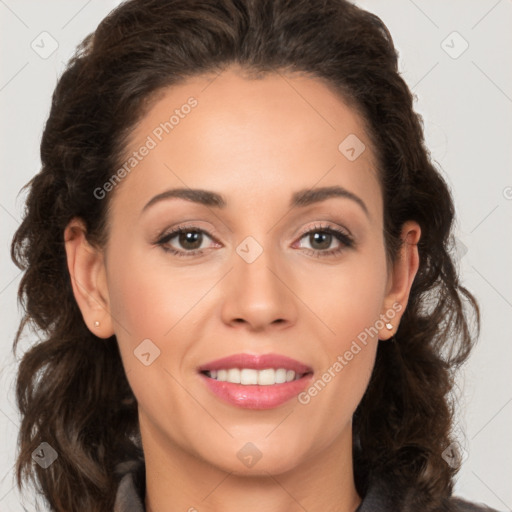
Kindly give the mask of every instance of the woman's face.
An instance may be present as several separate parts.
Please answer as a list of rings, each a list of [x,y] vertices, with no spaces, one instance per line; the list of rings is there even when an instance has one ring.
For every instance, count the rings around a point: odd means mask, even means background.
[[[350,451],[351,418],[366,388],[373,366],[378,340],[394,333],[415,272],[411,265],[396,278],[391,267],[387,270],[383,234],[383,205],[374,156],[360,118],[318,79],[276,74],[260,79],[245,79],[233,67],[215,78],[202,76],[166,90],[136,127],[127,150],[127,164],[104,189],[112,195],[109,233],[99,293],[110,315],[103,312],[97,334],[106,337],[115,332],[129,383],[137,399],[145,452],[162,459],[181,453],[231,472],[283,472],[322,454]],[[304,365],[294,376],[305,375],[292,383],[270,384],[276,379],[293,378],[291,363],[276,359],[260,360],[260,369],[282,370],[256,373],[258,360],[252,359],[217,364],[217,377],[237,380],[238,373],[228,369],[244,366],[243,383],[259,378],[262,386],[221,382],[200,372],[217,360],[238,354],[284,356]],[[392,332],[382,325],[390,319]],[[176,228],[183,228],[182,234],[171,234]],[[187,195],[172,194],[174,188]]]

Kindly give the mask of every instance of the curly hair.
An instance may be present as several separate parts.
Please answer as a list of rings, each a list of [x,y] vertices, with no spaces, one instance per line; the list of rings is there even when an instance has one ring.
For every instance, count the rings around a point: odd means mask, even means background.
[[[13,238],[11,250],[14,262],[25,271],[17,294],[24,311],[12,351],[28,326],[41,338],[22,355],[16,381],[16,401],[22,417],[15,474],[19,489],[30,478],[53,510],[101,512],[111,510],[120,476],[116,468],[125,461],[142,455],[136,400],[125,375],[115,336],[105,341],[88,331],[74,297],[66,259],[63,232],[72,217],[84,220],[89,242],[101,248],[107,239],[110,196],[98,201],[93,191],[104,184],[120,166],[129,136],[156,96],[166,88],[203,73],[220,73],[233,63],[252,73],[300,72],[316,78],[331,86],[364,120],[376,158],[384,205],[384,233],[387,261],[394,261],[400,246],[400,229],[408,219],[419,223],[422,234],[418,247],[420,261],[407,306],[393,342],[380,342],[370,383],[353,417],[354,472],[357,491],[363,496],[374,479],[392,480],[405,510],[447,510],[456,471],[440,457],[452,440],[454,372],[467,358],[480,330],[480,311],[475,298],[460,282],[452,252],[454,208],[449,187],[434,165],[424,142],[422,118],[413,110],[413,96],[398,71],[398,55],[389,32],[380,18],[344,0],[130,0],[115,8],[81,44],[57,83],[41,143],[41,171],[26,185],[28,192],[23,221]],[[45,469],[32,463],[31,453],[45,440],[58,452],[58,462]]]

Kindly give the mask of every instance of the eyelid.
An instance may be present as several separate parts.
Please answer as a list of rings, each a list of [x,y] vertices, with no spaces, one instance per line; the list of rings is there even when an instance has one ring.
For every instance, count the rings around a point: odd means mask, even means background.
[[[316,230],[320,231],[325,230],[331,230],[342,233],[348,238],[353,239],[353,237],[348,229],[337,225],[325,224],[322,221],[318,222],[318,221],[312,226],[310,225],[305,228],[299,232],[298,237],[301,238],[305,235],[311,232]]]
[[[216,239],[216,236],[212,235],[210,231],[195,224],[181,223],[176,226],[172,228],[162,231],[156,238],[155,244],[162,243],[163,240],[173,238],[179,234],[184,231],[195,231],[201,233],[205,235],[217,243],[221,243]],[[186,252],[192,252],[191,250]]]

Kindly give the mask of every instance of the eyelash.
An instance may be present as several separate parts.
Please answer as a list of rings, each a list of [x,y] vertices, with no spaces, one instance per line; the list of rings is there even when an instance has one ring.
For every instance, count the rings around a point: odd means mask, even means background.
[[[314,233],[326,233],[334,236],[342,245],[336,249],[324,250],[318,250],[306,248],[307,253],[316,257],[324,257],[333,256],[340,253],[346,249],[354,247],[355,243],[352,237],[347,233],[331,226],[327,226],[315,225],[314,227],[302,233],[299,238],[300,241],[307,235]],[[190,257],[203,254],[205,249],[198,249],[190,251],[180,251],[166,245],[177,235],[190,232],[201,233],[206,235],[214,241],[213,237],[206,231],[195,226],[179,226],[170,232],[165,234],[158,239],[154,244],[159,246],[166,252],[179,257]]]

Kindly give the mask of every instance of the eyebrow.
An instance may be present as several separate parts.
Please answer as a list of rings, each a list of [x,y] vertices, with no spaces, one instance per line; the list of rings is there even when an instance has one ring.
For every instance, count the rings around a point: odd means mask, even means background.
[[[303,207],[335,197],[345,198],[353,201],[359,205],[369,218],[369,212],[367,206],[361,198],[348,190],[340,186],[325,187],[299,190],[292,195],[289,206],[291,208]],[[161,201],[176,198],[182,199],[212,207],[223,209],[227,206],[227,202],[221,194],[214,192],[201,189],[177,188],[165,191],[153,197],[143,208],[141,214],[153,205]]]

